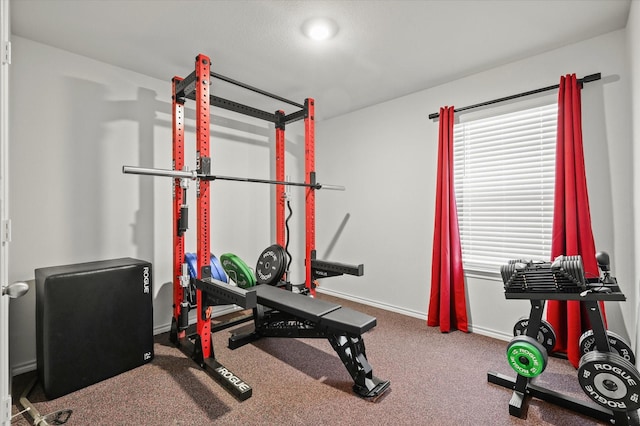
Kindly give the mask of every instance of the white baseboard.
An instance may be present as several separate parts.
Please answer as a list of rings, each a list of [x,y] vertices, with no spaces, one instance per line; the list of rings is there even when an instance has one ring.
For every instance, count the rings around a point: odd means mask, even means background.
[[[212,318],[220,317],[221,316],[235,312],[243,310],[244,309],[240,307],[235,305],[225,305],[221,306],[215,307],[212,313]],[[169,332],[171,328],[171,322],[155,326],[153,331],[154,335],[163,334],[161,333]],[[192,325],[196,323],[195,313],[194,311],[194,315],[190,315],[189,325]]]
[[[25,373],[29,372],[34,371],[37,369],[37,360],[33,359],[35,360],[30,360],[23,363],[17,365],[12,367],[11,371],[12,377],[15,376]]]
[[[388,304],[354,296],[337,291],[319,287],[315,289],[318,293],[325,294],[370,306],[416,318],[426,320],[426,314],[422,312],[407,309]]]
[[[341,298],[374,307],[393,312],[412,317],[425,320],[427,319],[427,314],[423,312],[415,311],[404,308],[354,296],[337,291],[319,287],[315,289],[319,293]],[[510,341],[513,337],[513,336],[494,330],[481,327],[475,327],[471,324],[469,324],[469,332],[474,333],[504,341]]]
[[[471,325],[469,327],[469,331],[473,333],[478,334],[489,337],[504,341],[510,341],[513,337],[513,335],[506,334],[495,330],[488,329],[481,327],[475,327]]]
[[[337,291],[317,287],[316,292],[352,301],[366,305],[397,313],[426,321],[427,317],[426,313],[407,309],[392,305],[354,296]],[[494,330],[481,327],[476,327],[470,324],[469,327],[470,332],[493,338],[504,341],[510,341],[513,336]],[[32,371],[37,370],[37,361],[34,359],[12,367],[12,376],[15,376]],[[213,318],[242,310],[240,307],[233,305],[219,307],[213,314]],[[154,327],[153,331],[154,335],[165,333],[170,331],[172,323],[168,322]],[[190,324],[196,323],[194,319]]]

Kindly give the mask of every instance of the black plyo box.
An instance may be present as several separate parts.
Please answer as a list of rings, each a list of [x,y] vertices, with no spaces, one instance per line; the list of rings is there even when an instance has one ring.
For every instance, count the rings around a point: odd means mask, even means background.
[[[149,362],[153,359],[152,265],[148,262],[130,258],[117,259],[36,269],[36,340],[38,377],[48,399],[56,398],[114,376]]]

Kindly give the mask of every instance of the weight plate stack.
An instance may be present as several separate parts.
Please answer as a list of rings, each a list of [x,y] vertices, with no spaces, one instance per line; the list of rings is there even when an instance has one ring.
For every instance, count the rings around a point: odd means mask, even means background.
[[[258,284],[276,285],[284,274],[286,270],[286,253],[283,247],[277,244],[274,244],[264,250],[259,256],[256,267],[256,280]]]
[[[585,287],[584,271],[582,259],[581,255],[573,255],[569,256],[561,255],[555,258],[550,268],[573,282],[577,287],[584,289]]]
[[[211,270],[211,274],[212,278],[216,279],[223,282],[227,283],[228,279],[219,261],[215,255],[211,254],[210,262]],[[185,253],[185,261],[187,264],[189,272],[191,279],[197,278],[197,255],[194,253]]]
[[[254,274],[242,259],[231,253],[226,253],[220,256],[220,262],[222,267],[230,279],[236,283],[238,287],[245,288],[256,286],[256,279]]]
[[[525,335],[521,335],[513,338],[509,344],[507,350],[507,359],[509,364],[514,371],[520,375],[530,378],[536,377],[542,373],[546,367],[548,358],[547,352],[543,345],[535,339]]]
[[[580,385],[587,396],[595,402],[611,410],[628,412],[637,411],[640,407],[640,374],[634,365],[616,353],[610,352],[590,351],[581,357],[579,364],[578,377]]]
[[[611,331],[607,330],[606,332],[610,348],[616,353],[635,366],[635,356],[629,344],[619,335]],[[580,352],[583,354],[593,351],[595,346],[595,338],[593,330],[588,330],[580,337],[579,342]]]
[[[552,327],[547,321],[541,319],[541,322],[537,337],[538,342],[544,346],[548,353],[552,352],[555,346],[557,338],[555,332]],[[529,322],[529,318],[524,317],[519,320],[514,326],[513,331],[514,336],[526,335],[528,327]]]

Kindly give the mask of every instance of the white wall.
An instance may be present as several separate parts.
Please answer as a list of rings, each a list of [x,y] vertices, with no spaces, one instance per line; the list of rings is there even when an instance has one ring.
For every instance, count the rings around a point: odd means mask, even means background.
[[[630,65],[630,71],[632,91],[632,116],[631,121],[633,129],[633,135],[632,140],[634,165],[640,164],[640,149],[637,148],[640,144],[640,77],[638,76],[640,72],[640,6],[639,2],[635,1],[631,5],[627,26],[628,53]],[[634,262],[635,268],[633,281],[636,295],[636,316],[635,320],[636,340],[635,353],[638,353],[638,349],[640,344],[640,327],[638,313],[640,310],[640,197],[635,197],[633,205],[634,217],[635,253]],[[633,171],[633,177],[634,193],[636,193],[640,187],[640,171],[636,166]]]
[[[465,106],[558,83],[561,75],[575,73],[580,77],[598,72],[602,73],[602,80],[587,85],[582,93],[584,142],[593,226],[597,249],[610,252],[613,270],[630,302],[606,306],[610,328],[626,337],[635,337],[634,267],[633,214],[628,207],[633,199],[630,88],[625,31],[618,31],[500,67],[320,123],[317,130],[319,143],[317,150],[317,168],[322,179],[348,186],[346,197],[321,199],[318,205],[318,257],[365,263],[365,276],[324,279],[321,283],[321,290],[425,318],[429,301],[436,176],[438,121],[428,120],[427,115],[446,105]],[[515,321],[529,313],[528,301],[505,301],[501,281],[466,277],[469,318],[473,331],[508,339]]]
[[[630,81],[627,59],[628,51],[626,31],[618,31],[317,124],[316,151],[318,182],[346,185],[347,192],[319,191],[316,198],[318,258],[365,266],[365,277],[344,276],[322,280],[320,289],[425,319],[428,308],[438,123],[426,117],[444,104],[462,106],[557,83],[561,75],[575,72],[579,77],[601,71],[603,80],[587,85],[583,93],[583,128],[593,222],[597,248],[611,253],[614,271],[629,301],[607,306],[610,328],[626,337],[636,337],[635,317],[637,272],[634,267],[634,215],[627,207],[634,201]],[[171,189],[169,179],[121,175],[122,164],[171,168],[171,131],[170,82],[151,78],[13,36],[13,65],[11,79],[10,190],[13,230],[10,281],[33,279],[34,268],[127,256],[150,260],[154,265],[154,324],[157,331],[166,329],[171,319]],[[216,183],[213,190],[212,249],[216,254],[233,251],[253,266],[261,250],[273,242],[271,191],[258,185]],[[225,111],[218,111],[212,123],[214,173],[258,177],[273,176],[272,127]],[[503,338],[510,336],[513,323],[528,312],[528,302],[505,301],[501,281],[467,278],[470,321],[474,331]],[[15,373],[35,367],[35,291],[11,303],[10,362]],[[303,145],[297,122],[288,129],[287,175],[302,181]],[[291,250],[296,257],[293,281],[302,282],[303,234],[293,239]],[[294,231],[303,227],[301,194],[294,189]],[[193,142],[193,110],[187,110],[189,141]],[[632,15],[637,33],[637,7],[632,5]],[[188,245],[196,246],[193,234]],[[190,62],[197,52],[186,55]]]
[[[154,326],[156,331],[167,331],[171,320],[172,218],[171,179],[123,175],[121,171],[123,165],[171,169],[171,76],[162,81],[14,36],[11,82],[10,190],[13,237],[9,281],[33,280],[35,268],[130,256],[152,262],[154,269]],[[236,253],[253,268],[261,251],[274,242],[271,186],[216,182],[212,184],[211,241],[212,252],[218,255],[227,252]],[[215,111],[211,129],[211,151],[214,174],[266,178],[273,178],[274,134],[273,125],[226,111]],[[35,292],[33,288],[25,297],[12,301],[10,312],[10,360],[15,373],[35,368]],[[303,156],[302,123],[295,123],[287,128],[287,173],[294,180],[302,180],[297,165]],[[194,105],[187,102],[186,164],[195,169]],[[195,187],[193,183],[189,192],[191,229],[187,237],[187,249],[195,251]],[[292,236],[291,251],[301,252],[303,234]],[[305,211],[299,193],[292,191],[294,211]],[[304,280],[304,271],[300,265],[293,279]],[[191,62],[199,52],[186,52],[185,60]],[[291,223],[294,231],[302,219],[294,217]]]

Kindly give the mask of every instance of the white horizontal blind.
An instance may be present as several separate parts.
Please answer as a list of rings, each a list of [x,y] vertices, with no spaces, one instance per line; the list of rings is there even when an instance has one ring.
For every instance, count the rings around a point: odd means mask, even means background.
[[[468,271],[499,273],[499,267],[512,258],[550,260],[554,189],[557,104],[544,106],[454,125],[454,175],[464,269]]]

